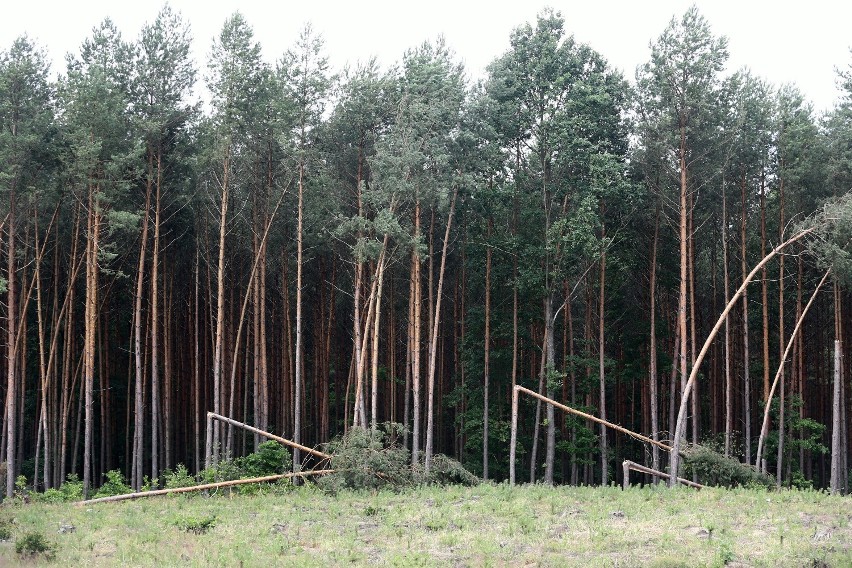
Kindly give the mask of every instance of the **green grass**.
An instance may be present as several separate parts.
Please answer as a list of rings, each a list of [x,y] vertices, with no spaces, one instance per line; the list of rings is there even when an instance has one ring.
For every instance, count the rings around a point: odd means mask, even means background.
[[[849,499],[816,492],[706,489],[700,492],[684,489],[551,488],[540,486],[483,485],[476,487],[423,488],[402,493],[342,492],[333,497],[310,487],[252,495],[159,497],[82,507],[69,504],[4,504],[0,510],[0,525],[11,528],[12,541],[0,542],[0,565],[113,566],[513,566],[723,566],[726,562],[752,566],[852,566],[852,510]],[[15,539],[40,532],[55,549],[55,560],[38,554],[23,557],[15,552]],[[73,525],[76,530],[58,533],[61,526]]]

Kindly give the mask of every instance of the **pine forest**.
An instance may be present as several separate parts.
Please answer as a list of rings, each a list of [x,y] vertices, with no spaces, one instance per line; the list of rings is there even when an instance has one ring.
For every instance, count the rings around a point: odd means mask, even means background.
[[[836,63],[843,96],[832,110],[820,114],[795,85],[771,85],[755,71],[730,69],[728,43],[694,7],[675,17],[650,41],[650,58],[628,77],[570,34],[563,16],[551,9],[515,29],[482,78],[471,79],[452,48],[439,38],[411,48],[387,69],[371,59],[333,70],[320,33],[308,24],[284,54],[266,54],[239,12],[226,20],[202,63],[192,59],[190,24],[167,5],[131,39],[107,19],[55,70],[38,41],[25,35],[0,49],[0,373],[4,405],[1,452],[7,496],[21,474],[37,491],[55,487],[76,474],[89,494],[118,469],[137,491],[183,463],[193,473],[204,469],[207,438],[217,456],[241,456],[255,451],[264,438],[219,422],[207,434],[207,412],[214,412],[313,449],[354,428],[375,429],[388,422],[404,425],[404,445],[427,471],[439,452],[456,459],[482,479],[509,480],[512,401],[515,384],[676,449],[672,452],[528,396],[520,396],[515,473],[519,482],[596,485],[621,482],[623,460],[677,471],[680,449],[697,444],[752,465],[788,486],[847,491],[852,393],[852,286],[852,59]],[[296,449],[295,465],[311,457]]]

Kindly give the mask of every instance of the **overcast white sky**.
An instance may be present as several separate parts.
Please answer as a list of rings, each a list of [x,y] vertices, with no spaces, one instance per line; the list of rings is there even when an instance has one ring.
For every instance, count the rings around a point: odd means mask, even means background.
[[[690,0],[597,0],[503,1],[433,0],[417,2],[386,0],[286,0],[200,1],[172,0],[170,4],[190,22],[195,40],[194,52],[202,71],[212,40],[226,18],[238,8],[252,25],[268,61],[275,61],[295,40],[306,21],[325,37],[328,54],[335,68],[376,55],[385,66],[399,60],[405,50],[442,33],[466,66],[471,77],[479,77],[488,63],[507,48],[511,29],[534,18],[545,5],[561,11],[566,20],[566,31],[595,48],[632,80],[636,66],[649,58],[648,42],[658,37],[673,15],[680,15],[694,2]],[[830,108],[838,98],[835,67],[847,68],[852,60],[849,48],[852,43],[852,2],[813,0],[806,2],[740,0],[696,1],[715,34],[729,37],[730,69],[746,66],[773,83],[795,82],[819,111]],[[0,48],[6,49],[17,36],[26,33],[49,51],[56,70],[63,71],[65,52],[75,52],[94,26],[109,15],[128,39],[135,38],[143,22],[153,20],[162,4],[155,2],[128,2],[120,0],[47,1],[6,0],[0,23]]]

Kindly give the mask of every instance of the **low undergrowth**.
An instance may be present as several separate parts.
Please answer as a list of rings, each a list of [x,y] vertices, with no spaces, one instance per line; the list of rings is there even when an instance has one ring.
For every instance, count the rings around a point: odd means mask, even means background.
[[[813,491],[709,488],[699,491],[648,486],[624,491],[616,488],[479,485],[472,487],[452,485],[383,490],[339,490],[332,494],[310,483],[281,492],[249,495],[234,493],[191,498],[181,495],[81,506],[59,503],[9,503],[0,508],[0,526],[8,527],[10,539],[0,543],[0,565],[103,566],[296,566],[308,565],[449,566],[684,566],[848,566],[852,551],[852,518],[848,499]],[[39,534],[52,552],[24,553],[41,547],[29,534]]]

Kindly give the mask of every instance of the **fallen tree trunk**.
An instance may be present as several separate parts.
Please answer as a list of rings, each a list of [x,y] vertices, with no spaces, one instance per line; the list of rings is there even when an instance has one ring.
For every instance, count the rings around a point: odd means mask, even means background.
[[[672,478],[670,474],[644,466],[640,464],[627,460],[623,461],[623,489],[629,489],[629,471],[631,470],[669,479]],[[683,478],[678,478],[678,481],[689,486],[700,490],[705,486]]]
[[[213,489],[251,483],[258,483],[290,478],[334,473],[336,471],[331,469],[282,474],[252,478],[233,480],[178,488],[129,493],[81,501],[75,503],[79,506],[106,502],[110,502],[181,493]]]

